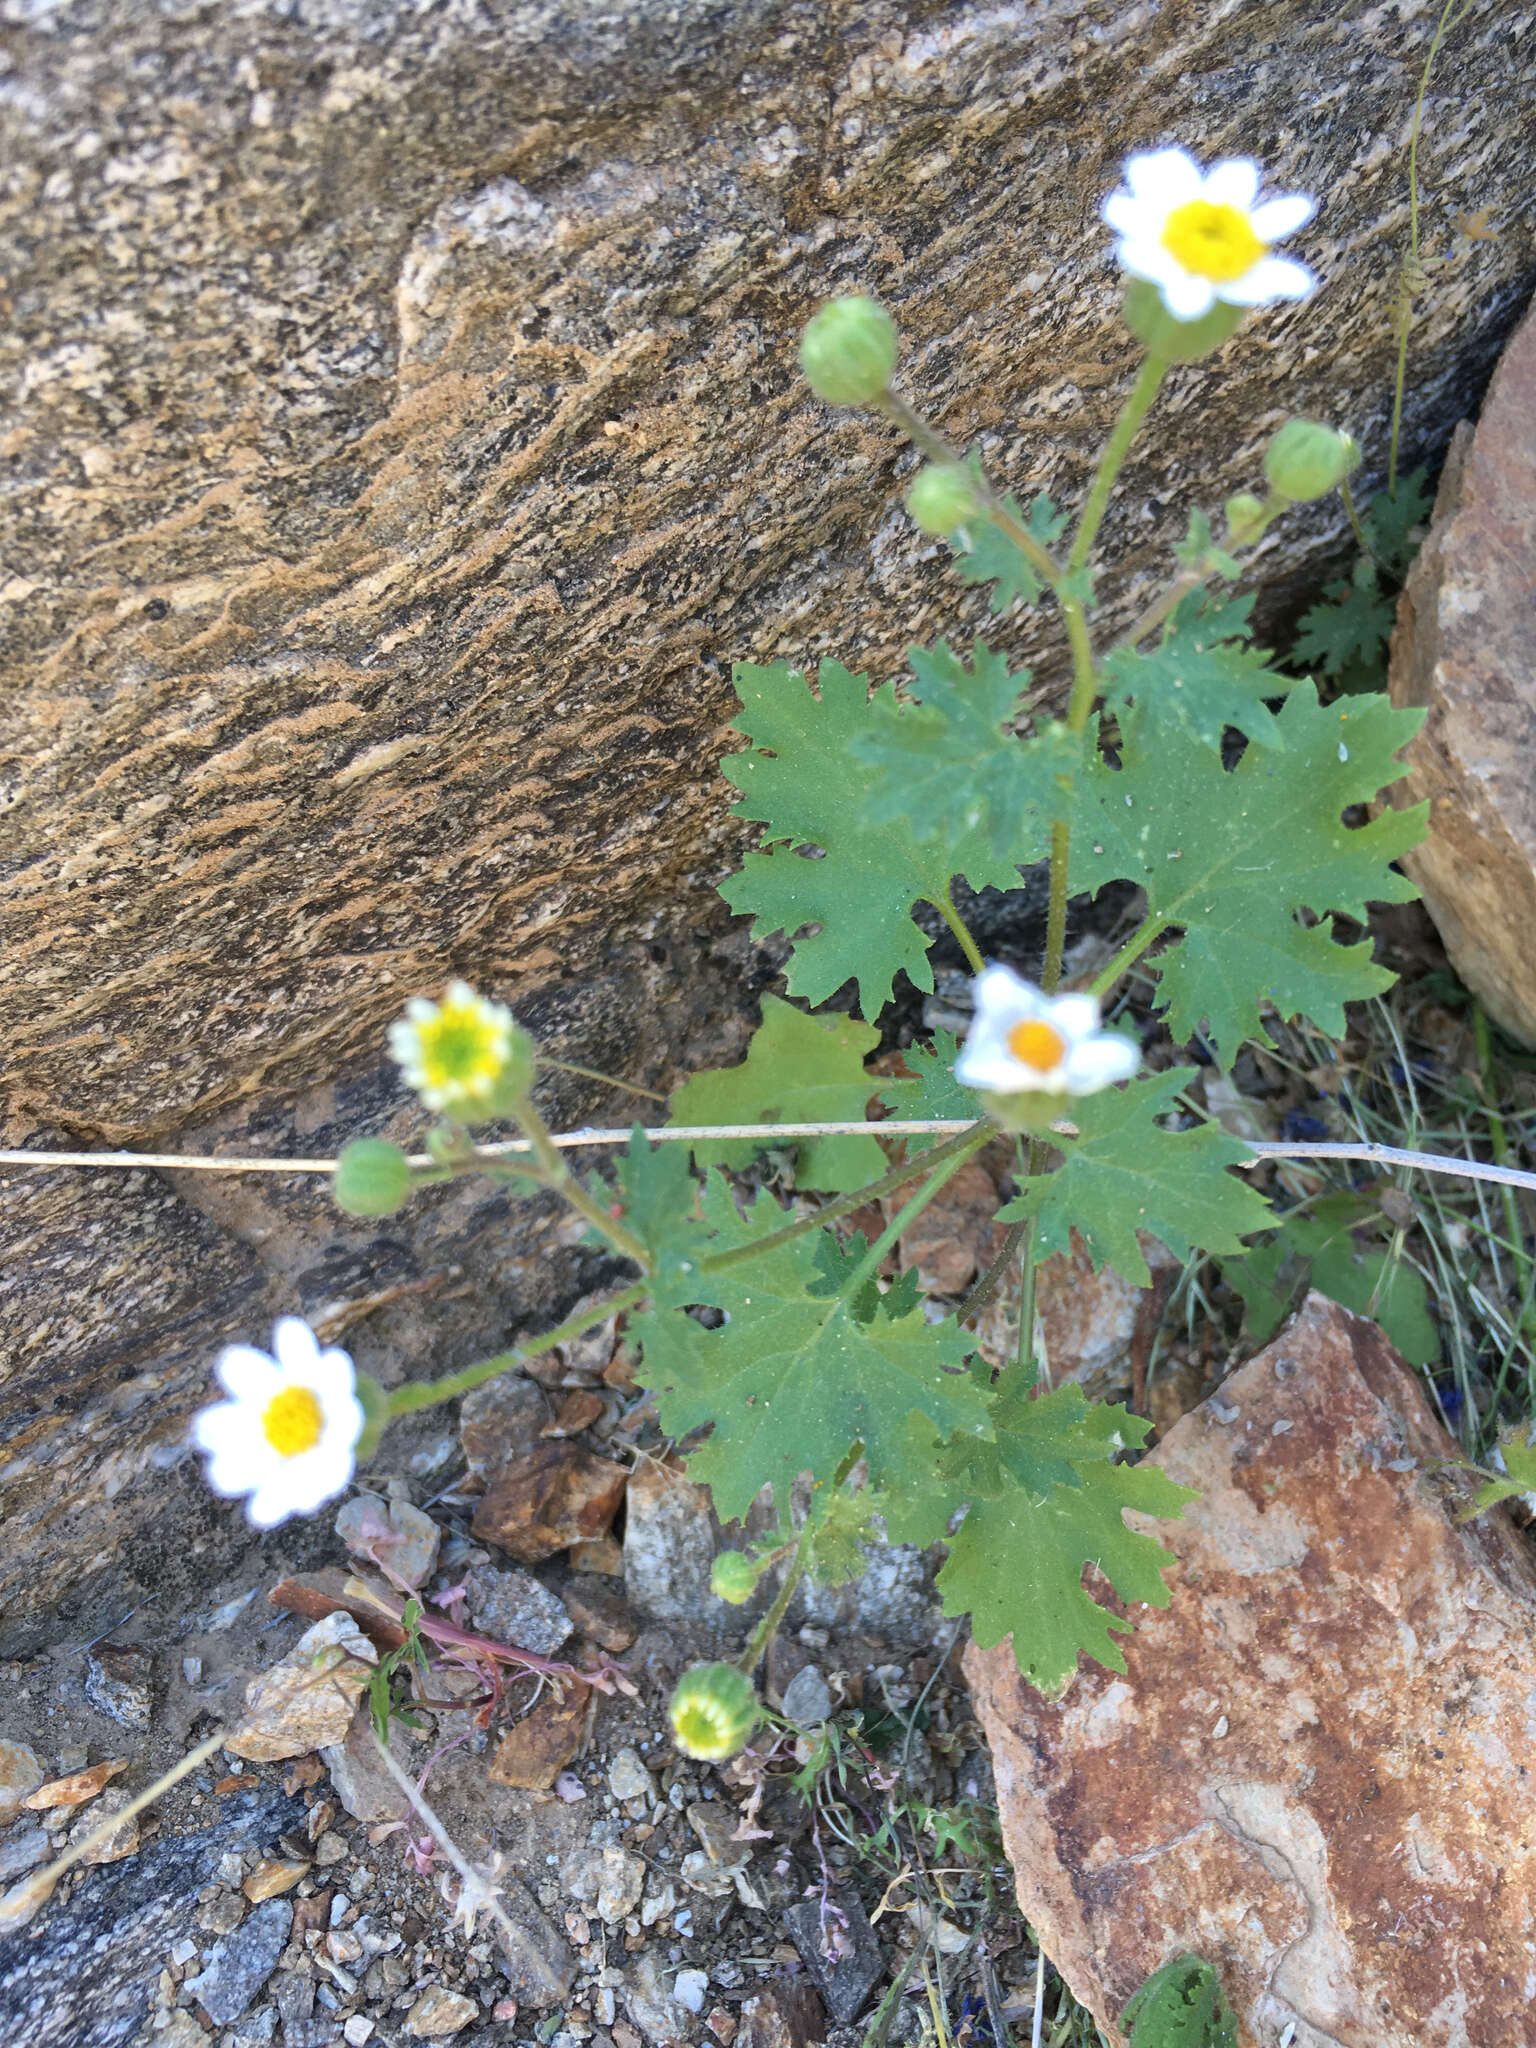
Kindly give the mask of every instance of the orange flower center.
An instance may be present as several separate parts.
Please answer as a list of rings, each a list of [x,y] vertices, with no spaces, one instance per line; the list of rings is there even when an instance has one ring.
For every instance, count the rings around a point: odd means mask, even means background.
[[[1186,271],[1215,283],[1229,283],[1247,274],[1266,252],[1266,244],[1256,235],[1247,214],[1232,206],[1196,200],[1175,209],[1167,216],[1161,242]]]
[[[294,1386],[283,1390],[266,1405],[262,1417],[262,1428],[268,1442],[281,1457],[290,1458],[314,1449],[323,1434],[323,1416],[319,1401],[310,1388]]]
[[[1048,1073],[1060,1064],[1066,1050],[1065,1041],[1051,1024],[1037,1020],[1028,1020],[1015,1025],[1008,1033],[1007,1041],[1010,1051],[1020,1063],[1041,1074]]]

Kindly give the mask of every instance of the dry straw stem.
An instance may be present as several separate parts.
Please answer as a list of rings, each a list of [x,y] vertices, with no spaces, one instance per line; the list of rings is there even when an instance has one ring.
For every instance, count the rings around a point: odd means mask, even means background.
[[[1395,1166],[1536,1190],[1536,1173],[1500,1164],[1379,1144],[1324,1141],[1305,1143],[1244,1140],[1253,1157],[1242,1165],[1257,1165],[1269,1158],[1336,1158],[1368,1165]],[[331,1175],[338,1163],[333,1159],[296,1159],[112,1152],[0,1150],[0,1167],[185,1170],[215,1172]],[[974,1119],[905,1120],[649,1127],[639,1133],[650,1142],[778,1141],[847,1135],[948,1137],[973,1128]],[[562,1148],[625,1145],[634,1133],[627,1129],[583,1129],[550,1135],[549,1143]],[[478,1156],[488,1161],[533,1150],[527,1140],[512,1140],[479,1147]],[[435,1163],[426,1154],[409,1155],[412,1167],[427,1168]]]

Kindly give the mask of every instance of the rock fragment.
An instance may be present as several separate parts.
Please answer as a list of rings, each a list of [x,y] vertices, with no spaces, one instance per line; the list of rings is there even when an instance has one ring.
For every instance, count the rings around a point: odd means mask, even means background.
[[[292,1889],[307,1875],[311,1867],[309,1860],[291,1857],[263,1858],[243,1880],[241,1888],[246,1898],[254,1904],[270,1900]]]
[[[647,2040],[657,2044],[695,2039],[698,2031],[693,2015],[674,1996],[664,1977],[661,1960],[654,1951],[644,1949],[636,1959],[628,1974],[622,1995],[625,2011]]]
[[[538,1790],[550,1790],[559,1772],[577,1755],[584,1736],[591,1688],[577,1681],[566,1680],[564,1698],[546,1697],[503,1736],[488,1774],[494,1784]]]
[[[320,1754],[330,1773],[332,1785],[344,1809],[356,1819],[370,1825],[400,1818],[406,1807],[405,1795],[380,1759],[369,1715],[365,1708],[356,1714],[342,1742],[324,1746]],[[407,1738],[397,1720],[391,1720],[388,1741],[391,1754],[407,1771],[411,1767]]]
[[[1451,1470],[1459,1454],[1376,1326],[1313,1294],[1276,1339],[1167,1433],[1152,1461],[1201,1495],[1178,1521],[1139,1523],[1172,1552],[1169,1607],[1137,1610],[1123,1676],[1085,1663],[1059,1701],[1047,1702],[1021,1681],[1009,1645],[967,1651],[965,1666],[994,1757],[1001,1815],[1023,1909],[1063,1974],[1108,2034],[1133,1989],[1169,1955],[1193,1950],[1216,1965],[1245,2040],[1366,2041],[1374,2048],[1415,2048],[1431,2039],[1485,2048],[1526,2037],[1530,2014],[1522,1977],[1536,1914],[1536,1775],[1527,1767],[1529,1702],[1536,1693],[1536,1564],[1504,1511],[1459,1521],[1467,1487]]]
[[[782,1710],[786,1719],[801,1728],[814,1728],[826,1722],[832,1714],[833,1704],[826,1678],[814,1664],[806,1664],[790,1681],[783,1693]]]
[[[626,1596],[634,1610],[658,1620],[710,1621],[733,1612],[710,1591],[710,1576],[717,1543],[708,1490],[690,1483],[680,1472],[656,1460],[643,1460],[631,1475],[627,1496],[623,1553]]]
[[[0,1826],[6,1825],[44,1781],[44,1769],[35,1752],[27,1744],[0,1738]]]
[[[471,1523],[475,1536],[494,1543],[521,1562],[535,1563],[574,1543],[599,1537],[607,1530],[625,1493],[626,1470],[570,1442],[544,1442],[520,1458],[489,1485]]]
[[[564,1604],[574,1624],[602,1648],[619,1655],[635,1642],[638,1630],[635,1620],[623,1598],[615,1591],[602,1585],[573,1583],[565,1591]]]
[[[849,1891],[832,1898],[826,1911],[819,1899],[806,1900],[790,1908],[784,1917],[791,1936],[822,1996],[832,2020],[847,2025],[859,2016],[885,1969],[883,1954],[860,1901]],[[836,1949],[828,1942],[829,1929],[836,1929]]]
[[[406,1500],[364,1492],[346,1502],[336,1517],[335,1532],[352,1552],[385,1567],[396,1578],[415,1588],[423,1585],[436,1565],[442,1532],[432,1518]]]
[[[88,1701],[124,1728],[140,1731],[149,1727],[153,1713],[152,1656],[142,1648],[102,1644],[89,1653],[83,1691]]]
[[[121,1758],[103,1762],[44,1783],[22,1801],[23,1807],[35,1811],[46,1811],[76,1806],[96,1797],[111,1778],[128,1768],[129,1759]]]
[[[1385,793],[1397,807],[1431,802],[1430,837],[1403,857],[1403,865],[1420,888],[1456,971],[1505,1030],[1527,1045],[1536,1045],[1536,951],[1529,942],[1536,917],[1536,660],[1530,604],[1536,566],[1536,319],[1529,313],[1506,349],[1484,401],[1478,426],[1459,428],[1442,475],[1432,528],[1412,567],[1399,606],[1388,685],[1395,705],[1428,708],[1425,724],[1404,750],[1410,773]]]
[[[241,2017],[273,1972],[287,1942],[294,1912],[286,1900],[270,1899],[256,1908],[236,1930],[215,1944],[203,1973],[187,1981],[187,1987],[216,2026],[228,2026]]]
[[[536,1447],[552,1410],[542,1389],[526,1378],[507,1373],[464,1396],[460,1412],[460,1440],[472,1481],[483,1489]]]
[[[742,2005],[735,2048],[809,2048],[825,2039],[827,2028],[826,2008],[814,1988],[802,1980],[780,1977]]]
[[[134,1815],[123,1820],[82,1855],[81,1862],[87,1865],[98,1865],[119,1861],[138,1852],[141,1840],[139,1818]],[[81,1845],[129,1804],[132,1795],[119,1787],[109,1787],[69,1830],[68,1840],[71,1846]]]
[[[566,1869],[563,1880],[570,1895],[584,1905],[592,1905],[605,1924],[611,1926],[626,1919],[639,1906],[648,1868],[641,1857],[621,1847],[611,1845],[587,1849]]]
[[[415,2039],[430,2040],[448,2038],[458,2033],[480,2014],[476,2001],[436,1984],[423,1991],[410,2007],[404,2022],[404,2032]]]
[[[530,1573],[479,1566],[464,1576],[471,1627],[478,1633],[543,1656],[553,1656],[572,1634],[572,1620],[564,1604]]]
[[[339,1611],[312,1625],[279,1663],[255,1679],[247,1689],[244,1716],[223,1745],[229,1753],[254,1761],[273,1761],[306,1754],[344,1739],[370,1667],[377,1662],[377,1651],[350,1615]]]
[[[622,1802],[637,1799],[650,1800],[656,1787],[651,1773],[633,1746],[626,1746],[618,1751],[610,1761],[607,1774],[609,1787],[614,1797]]]

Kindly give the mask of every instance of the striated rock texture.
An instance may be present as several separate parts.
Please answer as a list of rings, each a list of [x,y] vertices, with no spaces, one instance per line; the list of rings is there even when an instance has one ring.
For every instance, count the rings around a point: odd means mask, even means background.
[[[1397,704],[1428,707],[1427,722],[1409,750],[1410,775],[1392,789],[1394,803],[1432,802],[1432,836],[1404,862],[1422,891],[1456,969],[1503,1028],[1528,1045],[1536,1045],[1536,959],[1530,939],[1536,924],[1536,432],[1536,317],[1527,316],[1500,362],[1476,430],[1459,429],[1441,481],[1433,527],[1411,571],[1399,608],[1389,685]]]
[[[329,1152],[361,1129],[406,1129],[378,1048],[402,997],[457,970],[507,996],[566,1057],[641,1081],[735,1053],[745,984],[764,971],[710,896],[738,843],[714,769],[731,658],[836,651],[890,669],[907,638],[980,621],[894,509],[905,460],[889,430],[809,403],[792,364],[799,325],[822,296],[859,287],[888,296],[909,334],[907,388],[1021,490],[1078,491],[1125,386],[1129,358],[1097,206],[1125,150],[1171,138],[1264,155],[1279,183],[1325,197],[1305,247],[1329,289],[1173,383],[1163,423],[1133,464],[1106,539],[1143,576],[1183,530],[1186,506],[1254,480],[1258,440],[1292,409],[1340,417],[1375,451],[1391,378],[1391,312],[1406,226],[1405,135],[1434,10],[1409,4],[1344,13],[1324,0],[1149,8],[1139,0],[678,0],[499,0],[427,10],[395,0],[207,10],[172,0],[70,0],[7,10],[0,31],[0,490],[0,1023],[3,1142]],[[210,1572],[240,1526],[172,1465],[213,1345],[295,1307],[331,1318],[385,1379],[464,1361],[559,1310],[603,1277],[539,1210],[456,1191],[378,1229],[342,1223],[311,1184],[7,1175],[0,1191],[0,1420],[7,1528],[0,1606],[23,1639],[64,1601],[86,1637],[154,1589]],[[1435,274],[1415,334],[1407,445],[1432,452],[1476,399],[1527,282],[1533,6],[1474,0],[1441,58],[1420,153]],[[1339,532],[1326,510],[1286,523],[1263,572],[1278,592]],[[547,1106],[563,1122],[634,1108],[563,1083]],[[1457,211],[1501,224],[1496,240],[1458,237]],[[1025,615],[997,630],[1025,656],[1039,637]]]
[[[1529,2038],[1532,1939],[1536,1939],[1536,1781],[1529,1768],[1536,1657],[1536,1570],[1529,1547],[1502,1513],[1459,1523],[1465,1485],[1440,1469],[1457,1451],[1377,1328],[1313,1293],[1281,1336],[1172,1429],[1152,1457],[1175,1479],[1202,1491],[1182,1522],[1156,1525],[1174,1557],[1169,1610],[1138,1613],[1124,1677],[1086,1665],[1056,1704],[1021,1682],[1009,1645],[967,1652],[967,1672],[993,1749],[1004,1828],[1025,1914],[1106,2033],[1141,1979],[1180,1951],[1197,1951],[1219,1968],[1246,2048],[1287,2038],[1298,2048],[1500,2048]]]

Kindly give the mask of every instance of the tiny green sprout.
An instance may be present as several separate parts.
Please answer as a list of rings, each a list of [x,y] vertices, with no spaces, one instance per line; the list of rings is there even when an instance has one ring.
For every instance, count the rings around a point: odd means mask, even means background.
[[[829,403],[846,406],[869,405],[884,396],[898,359],[898,335],[894,321],[883,307],[867,297],[848,297],[831,301],[810,320],[801,339],[799,360],[814,393]]]
[[[1351,436],[1317,422],[1295,417],[1284,424],[1273,437],[1265,456],[1265,473],[1276,492],[1295,503],[1320,499],[1341,484],[1358,465],[1361,454]]]
[[[338,1156],[332,1188],[337,1205],[347,1214],[359,1218],[375,1218],[394,1214],[406,1203],[412,1189],[412,1173],[404,1150],[387,1140],[366,1137],[349,1143]]]
[[[930,464],[921,469],[909,486],[906,496],[907,510],[918,527],[924,532],[939,538],[946,537],[977,516],[981,507],[975,488],[963,470],[953,465]]]
[[[732,1605],[741,1605],[750,1599],[757,1586],[759,1572],[750,1559],[739,1551],[725,1550],[714,1558],[711,1573],[711,1590],[718,1597]]]
[[[718,1662],[694,1667],[680,1677],[669,1705],[669,1719],[677,1746],[689,1757],[709,1761],[725,1761],[743,1749],[761,1717],[761,1705],[750,1681],[735,1664]]]
[[[1227,543],[1231,547],[1242,547],[1259,538],[1268,523],[1269,516],[1262,500],[1250,493],[1236,493],[1228,498],[1224,507]]]

